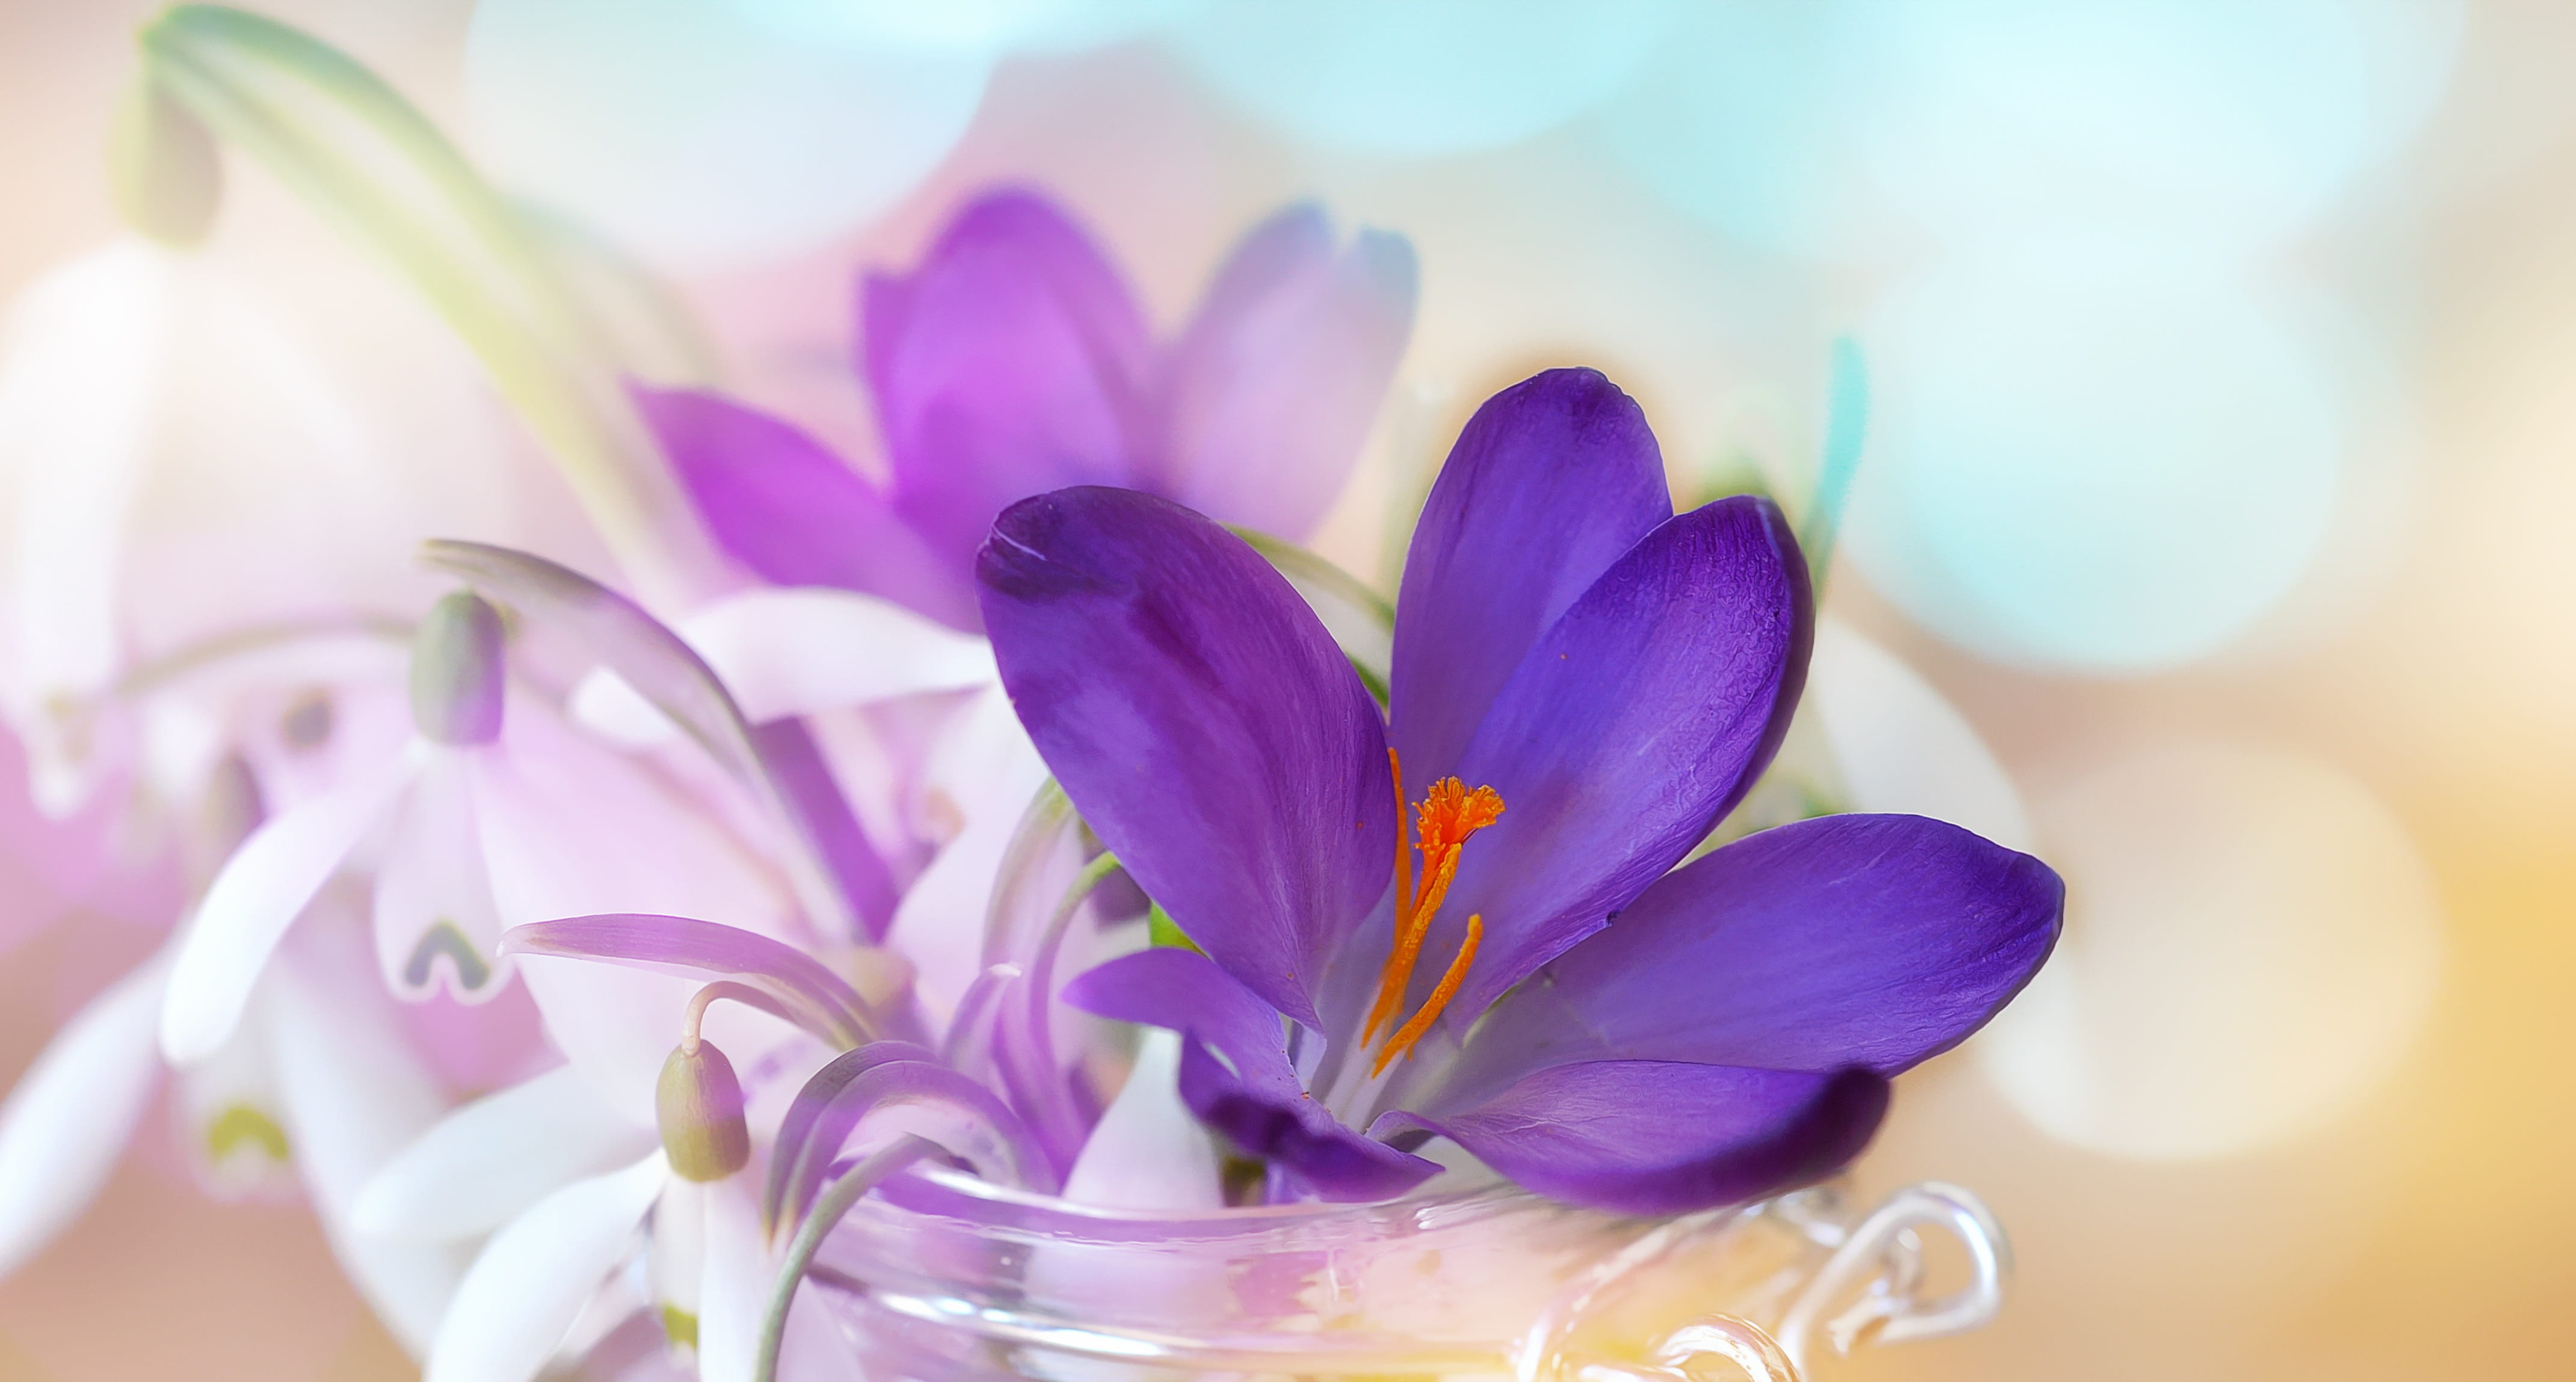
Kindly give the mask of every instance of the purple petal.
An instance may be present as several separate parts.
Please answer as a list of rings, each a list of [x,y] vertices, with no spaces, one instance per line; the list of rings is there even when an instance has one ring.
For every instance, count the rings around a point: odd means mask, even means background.
[[[1660,1216],[1749,1201],[1820,1180],[1843,1167],[1865,1147],[1885,1112],[1890,1091],[1883,1078],[1864,1070],[1798,1072],[1658,1061],[1602,1061],[1553,1067],[1530,1075],[1481,1105],[1432,1118],[1399,1110],[1379,1117],[1373,1135],[1414,1128],[1440,1133],[1517,1183],[1544,1195],[1611,1212]]]
[[[1275,1008],[1208,958],[1184,949],[1157,948],[1114,959],[1079,976],[1063,990],[1065,1002],[1096,1015],[1177,1030],[1185,1035],[1178,1086],[1184,1101],[1205,1124],[1226,1136],[1245,1152],[1271,1161],[1306,1189],[1327,1200],[1370,1200],[1401,1193],[1439,1170],[1436,1164],[1394,1149],[1345,1126],[1306,1094],[1288,1058],[1284,1026]]]
[[[1344,1126],[1311,1097],[1287,1098],[1237,1077],[1203,1044],[1192,1040],[1183,1046],[1179,1076],[1180,1095],[1200,1120],[1248,1154],[1263,1159],[1285,1176],[1291,1188],[1330,1202],[1365,1202],[1398,1196],[1440,1172],[1439,1164],[1404,1152]]]
[[[1321,210],[1309,203],[1285,209],[1248,233],[1221,268],[1173,352],[1165,393],[1163,490],[1209,516],[1294,539],[1310,532],[1342,491],[1410,334],[1418,294],[1415,255],[1402,236],[1364,230],[1349,249],[1336,255],[1331,227]]]
[[[1281,1013],[1318,1026],[1313,994],[1332,948],[1390,885],[1395,811],[1376,706],[1336,646],[1289,584],[1243,542],[1177,504],[1132,491],[1082,487],[1026,501],[1004,513],[980,563],[984,610],[1004,684],[1030,736],[1079,811],[1133,877],[1209,955]]]
[[[1148,328],[1128,288],[1091,240],[1054,205],[1025,191],[987,195],[961,212],[909,276],[872,276],[863,287],[861,313],[866,372],[894,476],[893,503],[943,560],[967,571],[997,512],[1020,498],[1077,483],[1122,483],[1131,477],[1147,437],[1147,387],[1155,362]]]
[[[789,717],[751,727],[750,736],[779,793],[790,806],[823,865],[858,918],[869,942],[881,942],[892,922],[898,898],[892,874],[860,826],[804,719]]]
[[[1468,914],[1483,913],[1484,944],[1452,1011],[1471,1017],[1540,965],[1599,928],[1688,852],[1745,791],[1776,751],[1803,682],[1813,625],[1806,573],[1784,520],[1768,500],[1738,496],[1665,522],[1612,566],[1537,644],[1495,702],[1457,769],[1468,784],[1492,783],[1506,803],[1501,819],[1464,848],[1459,875],[1435,929],[1430,954],[1453,954]]]
[[[817,441],[789,423],[711,393],[630,385],[629,390],[702,519],[721,547],[768,583],[785,586],[827,586],[880,595],[963,630],[978,627],[969,569],[963,561],[943,561],[897,516],[886,497]]]
[[[797,949],[755,933],[702,920],[645,914],[604,914],[516,926],[502,936],[500,953],[562,956],[595,960],[706,981],[731,980],[760,991],[776,1005],[770,1010],[836,1047],[854,1047],[871,1038],[876,1025],[865,1001],[830,969]]]
[[[1816,1071],[1856,1065],[1890,1077],[1961,1042],[1999,1011],[2036,972],[2058,938],[2064,885],[2045,864],[1945,823],[1918,817],[1844,815],[1800,821],[1739,840],[1654,884],[1601,933],[1575,947],[1497,1006],[1471,1040],[1452,1088],[1493,1087],[1536,1065],[1603,1058],[1703,1061]]]
[[[1532,646],[1621,554],[1672,515],[1659,450],[1639,407],[1596,370],[1560,369],[1539,374],[1492,397],[1469,420],[1432,488],[1413,536],[1400,587],[1391,680],[1393,739],[1404,758],[1409,800],[1418,800],[1424,784],[1452,772],[1496,696]]]
[[[1286,1030],[1278,1010],[1209,958],[1184,948],[1158,947],[1111,959],[1067,982],[1060,995],[1066,1004],[1104,1018],[1176,1030],[1220,1052],[1243,1082],[1280,1097],[1296,1098],[1304,1091],[1286,1055]]]

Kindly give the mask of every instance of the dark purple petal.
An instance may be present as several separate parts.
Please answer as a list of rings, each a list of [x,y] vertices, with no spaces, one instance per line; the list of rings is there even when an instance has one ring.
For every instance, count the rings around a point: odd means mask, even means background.
[[[870,277],[862,289],[861,328],[867,377],[893,473],[893,503],[940,557],[967,571],[997,512],[1020,498],[1077,483],[1127,483],[1149,438],[1149,390],[1155,360],[1148,328],[1126,284],[1089,238],[1054,205],[1027,192],[986,195],[957,215],[912,274]]]
[[[1334,945],[1391,884],[1395,810],[1376,705],[1329,636],[1285,580],[1241,540],[1175,503],[1132,491],[1079,487],[1016,504],[1001,517],[979,563],[984,613],[1005,687],[1034,742],[1081,814],[1135,879],[1207,953],[1277,1010],[1315,1027],[1314,990]]]
[[[1470,1018],[1533,970],[1594,931],[1688,853],[1752,783],[1777,749],[1803,682],[1813,627],[1806,572],[1784,519],[1768,500],[1738,496],[1669,520],[1617,561],[1538,643],[1498,697],[1458,767],[1467,784],[1491,783],[1506,802],[1501,819],[1466,846],[1457,880],[1433,933],[1429,954],[1453,954],[1468,914],[1483,913],[1484,943],[1452,1011]]]
[[[816,440],[786,422],[713,394],[630,385],[630,391],[701,518],[722,548],[766,581],[783,586],[829,586],[879,595],[958,628],[977,628],[971,580],[964,562],[940,560],[897,515],[884,495]]]
[[[1410,334],[1417,296],[1417,271],[1411,247],[1400,235],[1364,230],[1348,250],[1337,254],[1330,225],[1320,209],[1308,203],[1281,211],[1247,234],[1220,270],[1172,353],[1164,394],[1163,462],[1169,469],[1153,487],[1216,519],[1295,539],[1310,532],[1342,491]]]
[[[1800,821],[1739,840],[1655,883],[1607,928],[1566,953],[1497,1006],[1471,1040],[1452,1088],[1494,1087],[1537,1065],[1603,1058],[1703,1061],[1816,1071],[1855,1065],[1891,1076],[1957,1044],[1998,1012],[2041,966],[2060,932],[2064,885],[2047,865],[1943,822],[1909,816],[1844,815]]]
[[[1294,1098],[1303,1090],[1286,1054],[1286,1029],[1276,1008],[1206,956],[1181,948],[1158,947],[1115,958],[1088,970],[1065,985],[1060,996],[1069,1006],[1112,1020],[1160,1027],[1184,1033],[1220,1052],[1244,1082],[1277,1095]]]
[[[1541,373],[1492,397],[1469,420],[1432,488],[1411,541],[1400,588],[1391,681],[1392,734],[1405,766],[1409,800],[1419,800],[1424,783],[1452,773],[1492,702],[1533,645],[1618,557],[1672,514],[1659,451],[1638,405],[1595,370],[1563,369]]]
[[[731,980],[759,990],[777,1005],[772,1010],[832,1045],[851,1048],[871,1038],[876,1024],[865,1000],[828,968],[796,948],[756,933],[703,920],[647,914],[603,914],[521,925],[504,932],[499,952],[591,959],[699,980]]]
[[[1346,1127],[1306,1094],[1288,1058],[1284,1026],[1275,1008],[1205,956],[1175,948],[1157,948],[1114,959],[1081,975],[1063,990],[1066,1003],[1099,1016],[1173,1029],[1185,1035],[1179,1084],[1184,1102],[1206,1123],[1248,1153],[1273,1162],[1305,1188],[1327,1200],[1369,1200],[1401,1193],[1440,1169],[1434,1163],[1396,1150]]]
[[[751,727],[750,735],[779,792],[795,812],[822,863],[847,901],[871,942],[882,941],[892,921],[898,893],[890,871],[858,823],[815,738],[801,718],[788,717]]]
[[[1612,1212],[1659,1216],[1754,1200],[1826,1178],[1863,1150],[1883,1116],[1890,1096],[1887,1082],[1869,1071],[1798,1072],[1658,1061],[1603,1061],[1553,1067],[1528,1076],[1481,1105],[1433,1117],[1396,1110],[1377,1119],[1372,1134],[1422,1128],[1445,1136],[1528,1190]]]
[[[1285,1176],[1292,1188],[1328,1201],[1373,1201],[1402,1194],[1441,1171],[1438,1164],[1399,1150],[1344,1126],[1311,1097],[1283,1097],[1267,1087],[1243,1080],[1202,1043],[1191,1041],[1183,1045],[1178,1081],[1181,1097],[1201,1121],[1248,1154],[1263,1159]]]

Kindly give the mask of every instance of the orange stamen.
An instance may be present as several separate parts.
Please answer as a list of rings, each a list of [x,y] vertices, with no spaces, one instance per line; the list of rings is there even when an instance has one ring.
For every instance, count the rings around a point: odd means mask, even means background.
[[[1430,924],[1454,879],[1465,840],[1495,821],[1505,808],[1501,797],[1488,785],[1469,790],[1454,776],[1433,782],[1415,812],[1422,870],[1417,892],[1411,854],[1399,833],[1397,849],[1397,899],[1391,948],[1361,1039],[1364,1046],[1397,1011],[1409,984]],[[1389,762],[1395,772],[1399,804],[1402,800],[1400,765],[1392,749]]]
[[[1421,1009],[1401,1028],[1392,1035],[1372,1067],[1372,1076],[1380,1074],[1399,1056],[1405,1054],[1429,1029],[1457,992],[1471,964],[1481,939],[1481,915],[1472,913],[1467,920],[1465,937],[1457,955]]]

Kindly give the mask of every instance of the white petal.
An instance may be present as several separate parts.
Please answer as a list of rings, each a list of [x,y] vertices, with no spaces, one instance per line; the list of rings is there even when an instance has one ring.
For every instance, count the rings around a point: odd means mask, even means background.
[[[1078,1203],[1116,1209],[1178,1210],[1218,1208],[1222,1203],[1220,1164],[1213,1138],[1177,1094],[1180,1034],[1159,1028],[1143,1031],[1133,1069],[1088,1138],[1067,1179],[1063,1198]]]
[[[669,1177],[659,1149],[626,1169],[572,1183],[540,1201],[493,1236],[464,1277],[429,1354],[423,1382],[528,1382],[546,1366],[594,1293],[633,1248],[638,1226]]]
[[[629,1162],[655,1145],[655,1130],[603,1103],[583,1076],[567,1065],[454,1110],[399,1153],[367,1182],[351,1208],[351,1226],[362,1234],[422,1241],[453,1241],[491,1232],[561,1185]]]
[[[753,1382],[760,1329],[779,1266],[771,1257],[745,1176],[736,1176],[706,1188],[704,1196],[704,1270],[698,1304],[698,1357],[700,1382]],[[858,1376],[853,1372],[820,1375]]]
[[[1214,1209],[1222,1202],[1219,1163],[1213,1139],[1178,1098],[1179,1034],[1155,1029],[1144,1034],[1134,1068],[1085,1145],[1068,1179],[1066,1199],[1113,1209],[1168,1210]],[[1178,1311],[1223,1311],[1227,1290],[1223,1281],[1182,1257],[1058,1242],[1032,1248],[1027,1274],[1031,1295],[1061,1308],[1094,1309],[1150,1299]]]
[[[280,1193],[291,1199],[297,1181],[294,1150],[270,1045],[259,1023],[245,1021],[228,1041],[207,1057],[178,1073],[177,1083],[188,1154],[210,1191],[219,1198],[243,1199]],[[262,1001],[258,988],[250,1001],[255,1012]]]
[[[998,687],[976,698],[944,735],[926,777],[926,790],[959,818],[962,828],[939,852],[900,901],[887,943],[915,963],[917,993],[936,1019],[944,1023],[980,971],[984,924],[994,879],[1020,821],[1048,774]]]
[[[549,1040],[588,1085],[599,1102],[636,1120],[649,1116],[661,1068],[677,1043],[684,1009],[700,984],[686,978],[568,957],[520,955],[518,973],[538,1005]]]
[[[760,1333],[781,1265],[761,1229],[750,1182],[738,1175],[701,1191],[704,1271],[697,1297],[699,1382],[753,1382]],[[807,1290],[789,1316],[781,1351],[780,1375],[817,1378],[859,1378],[869,1374],[828,1312],[814,1306]]]
[[[0,1274],[14,1270],[80,1214],[109,1177],[148,1104],[161,1068],[154,1032],[166,965],[158,956],[93,999],[60,1030],[0,1106]]]
[[[649,1270],[657,1305],[697,1318],[707,1266],[707,1199],[713,1188],[675,1175],[668,1180],[656,1205],[652,1222]]]
[[[774,935],[791,909],[775,875],[733,842],[714,818],[680,798],[629,759],[538,713],[517,714],[495,753],[473,758],[474,797],[482,850],[500,920],[506,926],[602,912],[646,912],[706,918]]]
[[[97,690],[114,673],[117,662],[116,596],[129,512],[142,475],[144,448],[154,425],[169,340],[173,265],[169,255],[138,239],[124,239],[54,270],[31,286],[11,310],[0,368],[0,482],[9,514],[6,617],[11,637],[5,661],[9,709],[24,729],[50,697]]]
[[[683,620],[677,628],[733,692],[746,717],[755,723],[790,715],[805,715],[896,696],[990,684],[999,678],[988,642],[959,632],[877,597],[829,588],[766,588],[727,598]]]
[[[373,927],[379,964],[388,989],[410,1001],[425,1000],[443,986],[461,1003],[482,1003],[499,994],[507,981],[507,961],[497,953],[502,926],[485,866],[470,764],[493,749],[430,748],[420,774],[396,806],[389,822],[386,848],[374,880]]]
[[[1806,693],[1856,811],[1917,814],[1948,821],[2014,849],[2029,849],[2031,834],[2026,811],[2008,776],[1965,719],[1932,686],[1897,657],[1837,620],[1819,621]]]
[[[568,702],[568,711],[575,722],[616,744],[634,748],[650,748],[680,741],[683,733],[679,726],[613,670],[601,666],[588,673],[576,686]]]
[[[416,759],[408,754],[371,777],[299,805],[269,820],[246,839],[216,876],[179,945],[159,1026],[164,1055],[181,1066],[210,1054],[226,1040],[238,1024],[252,988],[289,927],[383,813],[389,801],[413,773]]]
[[[520,957],[520,974],[538,1005],[550,1040],[605,1107],[618,1110],[633,1125],[652,1128],[659,1072],[678,1042],[685,1008],[702,980],[563,956],[526,955]],[[833,1054],[797,1027],[740,1003],[714,1003],[703,1015],[702,1033],[728,1055],[745,1083],[752,1127],[772,1127],[804,1080]]]
[[[294,1155],[332,1247],[354,1283],[395,1337],[416,1354],[426,1346],[459,1282],[465,1254],[449,1245],[405,1243],[359,1236],[349,1229],[348,1212],[363,1185],[437,1119],[442,1105],[435,1080],[409,1049],[381,995],[346,986],[327,990],[290,963],[276,966],[257,1003],[275,1067]]]

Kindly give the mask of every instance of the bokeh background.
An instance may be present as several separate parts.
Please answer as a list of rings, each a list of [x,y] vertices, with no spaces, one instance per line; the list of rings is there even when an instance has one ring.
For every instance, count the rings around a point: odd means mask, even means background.
[[[2071,880],[2070,933],[2046,977],[1995,1030],[1907,1080],[1864,1183],[1936,1177],[1977,1188],[2012,1230],[2020,1268],[2007,1314],[1978,1337],[1872,1354],[1831,1375],[1873,1379],[2565,1377],[2576,1175],[2576,332],[2576,10],[2545,0],[1797,3],[960,0],[287,0],[264,7],[360,55],[431,112],[512,192],[588,226],[685,286],[739,390],[794,411],[864,458],[869,424],[846,370],[850,274],[908,260],[961,194],[1001,179],[1043,185],[1089,220],[1169,325],[1240,228],[1291,198],[1412,237],[1422,257],[1421,321],[1385,416],[1321,546],[1358,573],[1391,582],[1386,516],[1413,495],[1476,400],[1541,365],[1597,364],[1645,403],[1681,495],[1813,475],[1834,341],[1855,339],[1870,369],[1870,435],[1826,607],[1904,655],[2011,770],[2034,839]],[[376,1379],[409,1375],[291,1202],[209,1203],[181,1158],[148,1135],[83,1222],[0,1288],[0,1379]],[[538,469],[512,426],[413,302],[238,159],[215,247],[319,331],[391,436],[408,522],[472,510],[494,538],[545,529],[562,496],[473,478]],[[114,233],[102,148],[146,3],[0,0],[0,294]],[[153,944],[148,899],[56,869],[40,842],[0,860],[0,1072],[14,1078],[62,1016]],[[221,498],[177,496],[156,522],[218,531],[183,558],[224,563]],[[0,809],[25,814],[10,749]]]

